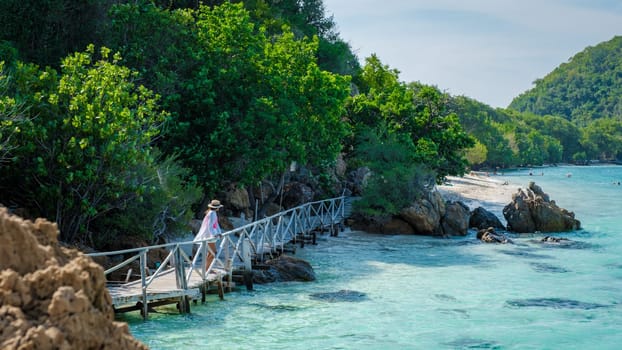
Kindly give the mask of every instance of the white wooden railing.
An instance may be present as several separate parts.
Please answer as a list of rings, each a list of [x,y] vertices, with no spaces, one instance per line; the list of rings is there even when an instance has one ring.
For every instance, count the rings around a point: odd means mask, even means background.
[[[127,259],[104,271],[107,276],[129,265],[138,259],[140,267],[140,286],[142,294],[143,317],[147,315],[148,301],[148,293],[154,281],[161,275],[175,268],[176,289],[183,291],[189,289],[191,275],[198,274],[204,284],[213,279],[225,277],[231,282],[234,269],[251,271],[254,262],[260,262],[274,254],[282,253],[286,248],[286,244],[297,241],[300,235],[308,234],[312,231],[321,228],[336,230],[335,226],[341,224],[346,215],[345,208],[346,197],[342,197],[307,203],[223,233],[221,239],[213,238],[197,242],[189,241],[157,245],[132,249],[86,254],[92,257],[105,256],[129,256]],[[152,250],[166,248],[170,253],[158,264],[148,261],[148,252]],[[199,260],[206,258],[208,251],[216,257],[209,267]],[[208,243],[217,243],[217,252],[211,251]],[[183,303],[180,303],[180,311],[185,312]],[[157,265],[154,271],[147,267]],[[198,248],[192,257],[193,248]]]

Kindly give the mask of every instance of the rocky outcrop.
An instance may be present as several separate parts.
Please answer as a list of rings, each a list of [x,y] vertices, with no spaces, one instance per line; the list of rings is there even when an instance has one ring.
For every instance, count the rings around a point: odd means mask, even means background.
[[[416,201],[409,207],[402,209],[399,215],[405,221],[412,226],[416,234],[427,235],[444,235],[441,226],[441,218],[445,216],[445,203],[438,191],[431,191],[427,198],[420,199]]]
[[[349,223],[354,230],[360,230],[371,233],[392,234],[412,234],[438,236],[463,235],[467,235],[470,215],[470,210],[464,203],[457,201],[451,201],[445,202],[438,191],[432,191],[424,198],[416,200],[408,207],[402,209],[398,215],[385,217],[374,217],[357,214],[353,215]]]
[[[314,281],[316,278],[312,266],[307,261],[286,255],[282,255],[277,258],[269,260],[265,262],[267,269],[259,270],[254,271],[253,277],[253,281],[260,284],[263,283],[279,282],[298,281]]]
[[[5,208],[0,208],[0,348],[5,349],[147,349],[147,347],[132,337],[126,323],[114,322],[114,312],[110,295],[105,287],[105,278],[102,267],[86,256],[76,250],[64,248],[59,245],[57,239],[59,233],[56,225],[43,219],[37,219],[34,223],[9,214]]]
[[[469,208],[463,203],[459,201],[455,202],[448,201],[445,205],[445,214],[442,219],[441,224],[444,235],[465,236],[468,231],[470,212]]]
[[[502,243],[500,244],[514,243],[504,235],[495,231],[492,227],[486,229],[482,229],[478,231],[476,237],[480,240],[485,243]]]
[[[233,185],[226,191],[225,198],[225,202],[230,210],[235,214],[242,213],[247,215],[250,208],[250,201],[248,193],[246,189],[237,185]]]
[[[292,182],[285,185],[283,190],[282,203],[283,208],[288,209],[293,208],[306,203],[313,201],[314,196],[314,192],[312,188],[304,183],[298,182]]]
[[[414,234],[415,232],[411,225],[399,217],[392,216],[390,217],[367,217],[362,215],[354,214],[348,222],[352,229],[371,233],[388,234]]]
[[[367,167],[361,167],[350,172],[347,177],[349,190],[353,196],[361,196],[365,187],[366,187],[368,181],[372,174],[371,170]]]
[[[512,202],[503,208],[503,214],[508,224],[508,230],[523,233],[529,233],[538,231],[547,232],[560,232],[580,229],[580,222],[575,218],[574,213],[562,208],[558,207],[554,201],[550,200],[548,195],[543,192],[542,189],[533,182],[530,182],[528,188],[524,190],[519,189],[517,193],[512,196]]]
[[[469,221],[469,227],[480,229],[485,229],[491,227],[498,229],[505,229],[505,227],[496,215],[487,210],[482,207],[478,207],[472,211]]]

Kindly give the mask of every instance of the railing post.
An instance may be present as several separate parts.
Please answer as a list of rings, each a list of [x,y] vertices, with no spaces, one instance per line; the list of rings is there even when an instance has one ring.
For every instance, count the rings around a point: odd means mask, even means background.
[[[148,316],[148,303],[147,296],[146,275],[146,271],[145,267],[146,265],[147,249],[141,251],[139,261],[141,278],[142,296],[142,304],[143,309],[142,312],[144,321]]]
[[[251,247],[250,240],[246,237],[244,237],[242,243],[242,256],[244,260],[244,266],[246,271],[252,271],[251,252]]]
[[[177,288],[181,289],[185,292],[188,288],[187,287],[187,282],[185,277],[185,273],[184,262],[182,257],[180,245],[176,245],[174,253],[175,261],[175,272],[176,282]],[[179,307],[180,313],[187,313],[189,307],[186,296],[182,295],[179,300]]]

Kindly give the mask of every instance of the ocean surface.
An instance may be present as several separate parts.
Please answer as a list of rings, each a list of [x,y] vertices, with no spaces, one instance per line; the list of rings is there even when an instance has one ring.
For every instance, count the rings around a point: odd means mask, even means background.
[[[574,212],[584,228],[580,231],[554,235],[569,239],[566,245],[544,244],[539,240],[547,234],[513,235],[513,245],[495,245],[479,243],[471,231],[468,236],[445,239],[418,236],[376,235],[346,231],[338,237],[325,237],[316,245],[297,250],[296,256],[311,261],[317,276],[316,282],[255,285],[253,292],[242,289],[225,295],[225,302],[212,295],[206,304],[193,305],[191,314],[179,315],[174,308],[162,308],[144,323],[138,313],[126,314],[118,319],[128,322],[133,335],[153,349],[495,349],[622,349],[622,214],[622,166],[564,167],[543,168],[527,169],[503,174],[495,177],[517,187],[526,187],[529,181],[535,181],[560,206]]]

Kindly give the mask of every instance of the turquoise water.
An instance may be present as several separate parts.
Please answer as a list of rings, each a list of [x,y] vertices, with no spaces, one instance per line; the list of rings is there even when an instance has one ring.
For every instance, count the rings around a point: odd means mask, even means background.
[[[444,239],[414,236],[381,236],[348,231],[335,238],[325,238],[316,245],[298,249],[296,255],[311,262],[317,274],[317,281],[309,283],[280,283],[256,286],[254,291],[241,290],[227,294],[224,302],[211,295],[208,304],[193,306],[191,315],[178,315],[174,309],[161,309],[162,314],[150,314],[149,321],[143,322],[138,314],[129,314],[120,319],[129,322],[131,333],[153,349],[474,349],[619,349],[622,344],[622,265],[622,246],[620,239],[622,192],[622,167],[600,166],[596,167],[563,167],[534,169],[538,176],[528,176],[528,170],[497,176],[515,186],[526,186],[529,180],[535,180],[559,205],[575,212],[585,228],[579,232],[558,234],[575,242],[565,248],[537,242],[543,235],[514,236],[515,245],[496,245],[480,244],[471,232],[467,237]],[[360,297],[352,301],[330,302],[311,298],[312,293],[336,292],[340,290],[358,291]]]

